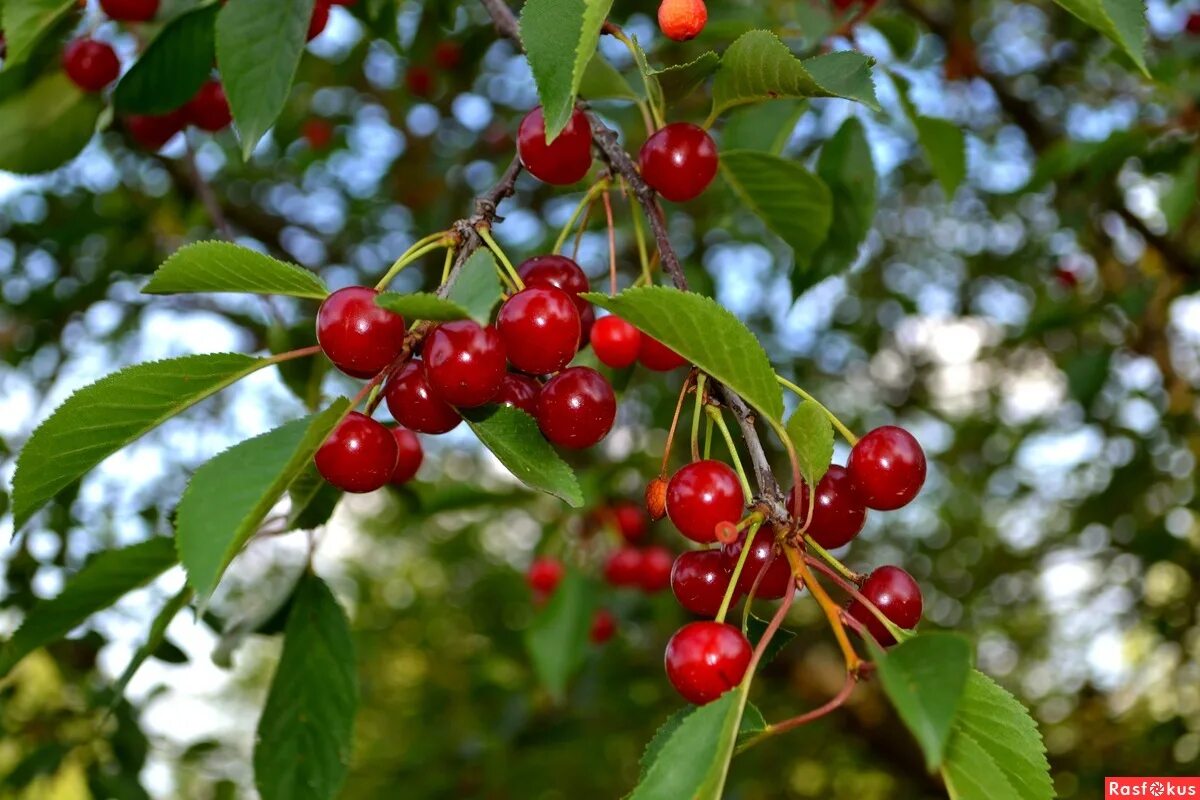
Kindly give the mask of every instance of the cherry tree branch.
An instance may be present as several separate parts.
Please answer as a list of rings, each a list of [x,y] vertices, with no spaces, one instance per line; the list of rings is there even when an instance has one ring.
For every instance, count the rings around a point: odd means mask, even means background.
[[[478,231],[481,226],[490,228],[500,218],[496,212],[501,201],[515,193],[515,184],[522,168],[519,159],[515,157],[494,187],[475,199],[475,209],[472,216],[459,220],[451,226],[458,240],[455,255],[449,274],[437,291],[438,296],[447,297],[455,284],[463,267],[476,250],[485,244]]]

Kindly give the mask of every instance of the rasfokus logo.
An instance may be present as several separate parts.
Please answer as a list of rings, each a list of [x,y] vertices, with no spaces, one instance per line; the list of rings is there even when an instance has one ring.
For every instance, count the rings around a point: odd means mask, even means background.
[[[1105,782],[1105,800],[1116,798],[1200,798],[1200,777],[1106,777]]]

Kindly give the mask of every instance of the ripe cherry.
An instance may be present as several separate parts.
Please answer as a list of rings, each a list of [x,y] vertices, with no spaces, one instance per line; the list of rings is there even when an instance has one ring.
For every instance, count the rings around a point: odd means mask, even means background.
[[[596,316],[594,308],[589,304],[580,314],[581,325],[580,348],[582,350],[590,343],[592,331],[596,321]]]
[[[351,376],[365,379],[373,377],[393,362],[403,352],[405,335],[405,322],[401,316],[376,305],[377,289],[361,286],[351,286],[336,291],[324,300],[318,311],[316,321],[317,339],[325,355],[342,371]]]
[[[615,634],[617,627],[615,617],[606,609],[598,609],[594,614],[589,633],[589,639],[594,644],[600,645],[609,641]]]
[[[544,385],[538,403],[537,420],[542,433],[550,442],[563,447],[578,449],[589,447],[603,439],[612,427],[616,413],[616,400],[612,387],[597,371],[586,367],[572,367],[561,372]]]
[[[522,163],[530,173],[544,182],[555,185],[568,185],[580,181],[588,172],[592,163],[591,136],[590,128],[586,115],[576,108],[566,127],[552,143],[547,144],[543,112],[540,106],[528,113],[520,124],[518,132],[518,153]]]
[[[458,320],[437,325],[425,340],[423,354],[428,380],[436,395],[449,404],[464,407],[473,407],[489,403],[497,396],[506,373],[505,350],[499,333],[492,326],[484,327],[471,320]]]
[[[396,374],[390,378],[384,391],[385,399],[390,413],[402,425],[410,429],[428,434],[440,434],[450,431],[462,421],[455,409],[433,393],[426,376],[423,362],[416,360],[405,363]]]
[[[615,505],[611,510],[612,518],[619,532],[626,541],[633,542],[640,540],[645,536],[648,530],[648,521],[645,513],[636,503],[625,502]]]
[[[81,38],[70,43],[64,52],[63,63],[66,73],[77,86],[88,92],[99,92],[119,77],[120,71],[120,63],[113,48],[106,43],[87,38]]]
[[[1188,33],[1193,36],[1200,36],[1200,11],[1189,15],[1185,24],[1185,28]]]
[[[183,109],[179,109],[162,115],[133,115],[125,118],[125,126],[131,137],[141,146],[152,151],[157,151],[184,128],[186,121]]]
[[[569,363],[578,351],[581,327],[579,313],[571,297],[562,290],[552,287],[529,287],[516,293],[505,302],[497,315],[496,326],[509,361],[516,369],[533,374],[547,374],[559,371]]]
[[[839,465],[831,465],[818,484],[807,533],[822,547],[831,549],[843,546],[852,540],[863,528],[867,512],[866,507],[855,490],[853,481],[848,471]],[[808,486],[802,481],[798,499],[794,487],[788,498],[788,510],[801,522],[807,517],[810,500]]]
[[[222,84],[214,79],[204,84],[198,92],[184,107],[188,120],[194,125],[202,130],[215,133],[227,127],[232,120],[232,113]]]
[[[647,140],[640,152],[639,159],[642,175],[646,182],[666,199],[676,202],[685,202],[699,196],[708,186],[716,175],[718,164],[717,146],[705,130],[689,123],[673,123],[662,128]]]
[[[667,515],[683,535],[699,543],[708,543],[716,540],[715,526],[721,522],[737,523],[741,518],[744,506],[743,492],[736,474],[728,465],[714,460],[702,460],[683,466],[671,479],[668,485],[666,505]]]
[[[350,412],[315,453],[315,464],[320,474],[330,483],[346,492],[361,493],[373,491],[385,485],[391,477],[397,458],[396,443],[392,433],[380,423],[359,412]]]
[[[642,551],[642,556],[640,568],[639,584],[645,592],[654,593],[664,590],[670,586],[671,580],[671,575],[674,559],[670,551],[660,546],[651,546]]]
[[[704,0],[663,0],[658,9],[658,21],[663,34],[674,41],[685,41],[695,38],[703,29],[706,23],[708,14]]]
[[[721,551],[717,550],[685,551],[675,559],[671,575],[671,588],[676,599],[682,607],[691,613],[705,617],[714,617],[719,610],[729,585],[731,576]],[[735,603],[740,595],[740,590],[735,588],[731,604]]]
[[[433,50],[433,59],[436,65],[444,71],[452,71],[460,65],[462,58],[462,45],[454,41],[445,40],[437,42]]]
[[[760,599],[779,599],[785,596],[794,583],[790,566],[785,556],[776,550],[771,535],[760,530],[755,537],[736,586],[741,593],[748,595],[757,580],[758,584],[754,597]],[[732,572],[736,565],[745,546],[746,536],[744,531],[733,543],[723,546],[722,553],[726,569]]]
[[[591,343],[597,358],[606,365],[615,369],[629,367],[637,360],[641,343],[642,335],[635,327],[617,316],[610,315],[597,320],[592,330]]]
[[[405,84],[409,93],[415,97],[426,99],[432,97],[434,89],[434,75],[430,68],[422,64],[413,64],[405,71]]]
[[[517,408],[532,416],[536,416],[538,398],[541,392],[541,384],[534,379],[523,375],[509,373],[504,376],[498,393],[493,402]]]
[[[885,566],[875,569],[867,578],[860,590],[864,597],[871,602],[894,624],[905,629],[914,629],[920,620],[923,606],[920,589],[914,578],[901,568],[893,566]],[[864,624],[877,641],[885,647],[895,644],[895,638],[864,604],[854,599],[846,610],[850,616]]]
[[[670,371],[687,364],[686,360],[657,340],[643,333],[639,339],[638,361],[646,368],[655,371],[663,372]]]
[[[643,552],[631,546],[624,546],[613,552],[608,558],[604,567],[604,577],[612,586],[625,587],[637,586],[641,581]]]
[[[329,21],[331,4],[330,0],[316,0],[313,10],[306,36],[307,41],[311,41],[320,35],[326,27]]]
[[[539,557],[532,562],[528,570],[526,577],[529,586],[538,594],[547,595],[552,594],[565,575],[565,568],[559,560],[551,557]]]
[[[894,426],[883,426],[866,433],[852,449],[847,465],[855,490],[867,507],[879,510],[894,510],[906,505],[918,494],[925,480],[927,467],[924,453],[919,443],[907,430]]]
[[[312,118],[305,121],[302,128],[302,133],[310,148],[316,151],[322,151],[328,148],[332,142],[334,134],[334,128],[327,120],[319,118]]]
[[[572,299],[581,315],[591,306],[588,302],[578,297],[579,293],[589,291],[590,285],[585,273],[573,259],[558,254],[550,254],[529,258],[518,267],[518,273],[526,287],[554,287],[566,292]]]
[[[100,7],[109,18],[116,21],[135,22],[143,22],[151,20],[156,16],[159,6],[159,0],[100,0]]]
[[[402,427],[395,427],[391,429],[396,444],[397,452],[396,462],[390,480],[393,485],[400,485],[406,483],[415,476],[423,460],[423,450],[420,440],[414,432]]]
[[[687,700],[697,705],[707,704],[741,682],[751,659],[752,651],[748,641],[737,628],[727,624],[710,621],[697,621],[683,626],[672,637],[667,646],[664,661],[668,678],[677,691]]]

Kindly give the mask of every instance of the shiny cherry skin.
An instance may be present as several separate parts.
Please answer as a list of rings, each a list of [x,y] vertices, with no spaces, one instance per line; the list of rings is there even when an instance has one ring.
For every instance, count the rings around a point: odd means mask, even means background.
[[[665,36],[675,41],[687,41],[696,37],[704,28],[708,15],[704,0],[662,0],[657,15],[660,28]]]
[[[744,497],[737,475],[731,467],[716,460],[701,460],[687,465],[677,471],[668,484],[666,506],[668,517],[684,536],[702,544],[716,541],[715,526],[721,522],[737,523],[743,517]]]
[[[683,626],[672,637],[667,646],[664,659],[667,676],[674,687],[686,700],[697,705],[708,704],[741,682],[748,667],[752,654],[751,645],[739,630],[731,625],[712,621],[697,621]]]
[[[398,372],[389,379],[384,391],[385,400],[390,413],[404,427],[427,434],[447,433],[463,421],[454,408],[435,395],[428,382],[423,362],[415,360],[404,364]]]
[[[638,360],[642,366],[653,371],[664,372],[670,371],[687,364],[687,360],[683,358],[657,340],[643,333],[639,340]]]
[[[676,599],[684,609],[695,615],[711,618],[717,614],[727,591],[731,577],[721,550],[699,550],[683,552],[675,560],[670,578],[672,591]],[[736,587],[730,604],[736,603],[741,593]]]
[[[475,407],[491,402],[498,394],[506,373],[505,347],[497,330],[490,326],[484,327],[471,320],[457,320],[440,324],[429,334],[424,343],[423,354],[428,380],[436,395],[452,405],[463,407]]]
[[[539,106],[528,113],[519,125],[517,147],[521,162],[528,171],[543,182],[554,185],[569,185],[582,180],[590,169],[592,164],[591,131],[586,115],[580,109],[575,109],[566,127],[552,143],[547,144],[543,109]]]
[[[637,504],[630,502],[625,502],[614,505],[611,510],[612,518],[619,532],[626,541],[633,542],[640,540],[647,534],[649,522],[646,514]]]
[[[402,427],[393,427],[391,431],[396,443],[397,453],[396,463],[389,481],[394,485],[403,485],[412,479],[416,474],[423,460],[423,448],[419,439],[414,432]]]
[[[591,333],[591,345],[598,359],[608,367],[618,369],[629,367],[637,360],[641,345],[642,334],[635,327],[617,316],[610,315],[597,320]]]
[[[403,351],[405,335],[405,322],[401,316],[375,305],[377,290],[363,286],[351,286],[336,291],[324,300],[318,311],[316,320],[317,340],[326,356],[343,372],[357,378],[372,378],[394,361]]]
[[[905,506],[918,494],[926,478],[927,467],[925,455],[919,443],[908,431],[896,426],[884,426],[868,432],[852,448],[847,465],[856,492],[867,507],[879,510],[893,510]]]
[[[578,350],[581,330],[580,316],[574,301],[565,291],[552,287],[528,287],[510,297],[502,306],[497,316],[496,325],[510,364],[517,369],[530,374],[550,374],[563,369],[574,357]]]
[[[639,584],[643,591],[650,593],[656,593],[667,589],[671,582],[671,575],[674,559],[672,553],[663,546],[651,546],[643,550],[640,568]]]
[[[612,639],[616,632],[617,628],[616,620],[612,613],[606,609],[598,609],[594,614],[589,633],[589,639],[594,644],[601,645]]]
[[[639,158],[642,175],[646,182],[666,199],[676,202],[686,202],[700,195],[715,177],[718,167],[718,155],[715,143],[704,129],[689,123],[673,123],[662,128],[649,138],[641,149]]]
[[[826,473],[818,483],[807,533],[824,548],[831,549],[843,546],[855,538],[863,528],[867,513],[866,506],[858,496],[849,472],[843,466],[831,465]],[[803,520],[808,516],[809,492],[807,484],[800,483],[799,498],[794,487],[788,498],[788,510],[799,520]]]
[[[143,22],[151,20],[156,16],[159,6],[159,0],[100,0],[100,7],[109,18],[116,21],[133,22]]]
[[[566,292],[573,300],[581,316],[591,307],[587,301],[578,297],[579,293],[590,291],[590,286],[587,276],[574,260],[565,256],[554,254],[531,257],[518,266],[518,273],[526,287],[554,287]]]
[[[227,127],[232,122],[232,113],[222,84],[214,79],[204,84],[196,94],[184,107],[189,122],[202,130],[215,133]]]
[[[772,538],[767,532],[760,530],[755,537],[737,584],[739,592],[748,596],[757,579],[758,587],[754,595],[756,599],[779,599],[785,596],[789,588],[794,585],[790,566],[785,556],[775,550]],[[734,542],[723,546],[721,551],[726,569],[732,573],[745,546],[746,533],[742,532]]]
[[[132,115],[126,118],[124,122],[126,129],[135,142],[145,149],[153,151],[159,150],[186,126],[186,117],[182,108],[162,115]]]
[[[520,409],[531,416],[536,416],[538,398],[541,392],[541,384],[533,378],[526,376],[512,373],[508,373],[504,377],[494,402]]]
[[[642,573],[642,550],[629,546],[624,546],[613,552],[608,558],[604,567],[604,578],[610,584],[617,587],[631,587],[639,585]]]
[[[867,578],[860,590],[863,596],[877,607],[885,617],[899,627],[910,630],[916,627],[921,618],[923,603],[920,589],[914,578],[901,568],[893,566],[883,566],[874,570]],[[864,604],[854,599],[846,610],[850,616],[864,624],[880,645],[885,647],[895,644],[895,638]]]
[[[359,412],[351,412],[334,430],[316,452],[315,461],[318,472],[330,483],[346,492],[363,493],[379,489],[390,480],[397,458],[396,443],[392,433],[380,423]]]
[[[67,74],[76,85],[87,92],[100,92],[120,76],[120,63],[113,48],[106,43],[87,38],[73,40],[66,48],[63,58],[63,65]]]
[[[329,21],[331,4],[330,0],[316,0],[313,10],[306,36],[307,41],[311,41],[320,35],[325,29]]]
[[[565,574],[565,568],[560,560],[550,557],[539,557],[530,564],[526,577],[528,584],[532,590],[541,595],[549,595],[556,589]]]
[[[541,432],[552,443],[565,448],[580,449],[592,446],[602,440],[611,429],[616,415],[616,399],[611,385],[595,370],[585,367],[574,367],[564,370],[545,384],[539,397],[537,419]]]

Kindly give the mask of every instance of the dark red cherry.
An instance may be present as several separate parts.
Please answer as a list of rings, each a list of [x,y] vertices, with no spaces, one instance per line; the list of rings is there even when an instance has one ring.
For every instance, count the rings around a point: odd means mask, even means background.
[[[614,636],[617,628],[616,619],[608,609],[598,609],[594,614],[589,633],[589,638],[591,642],[598,645],[606,643]]]
[[[526,287],[552,287],[560,289],[570,295],[581,316],[592,307],[587,301],[579,297],[578,294],[590,291],[590,285],[585,273],[573,259],[558,254],[550,254],[529,258],[518,267],[518,273]]]
[[[901,628],[912,630],[919,623],[922,612],[922,596],[917,582],[904,570],[894,566],[884,566],[876,569],[870,574],[860,589],[861,593],[881,611],[886,618]],[[881,645],[885,647],[895,644],[895,638],[865,605],[853,599],[847,610],[848,614],[862,623]]]
[[[712,618],[718,613],[729,585],[731,576],[720,550],[685,551],[675,559],[671,575],[671,588],[676,599],[684,609],[699,616]],[[736,603],[741,593],[735,588],[731,604]]]
[[[311,41],[320,35],[325,29],[329,21],[331,4],[329,0],[316,0],[313,10],[306,36],[307,41]]]
[[[697,705],[707,704],[740,683],[744,677],[752,655],[752,650],[748,641],[737,628],[727,624],[710,621],[699,621],[687,624],[676,632],[667,645],[664,661],[668,678],[677,691],[687,700]]]
[[[847,467],[856,492],[867,507],[879,510],[894,510],[908,504],[919,492],[925,480],[927,467],[924,453],[919,443],[907,430],[894,426],[884,426],[868,432],[852,447]]]
[[[302,134],[311,149],[315,151],[323,151],[331,145],[334,137],[334,127],[328,120],[315,117],[305,121],[302,128]]]
[[[363,286],[352,286],[338,290],[325,299],[318,311],[316,320],[317,338],[324,353],[341,371],[358,378],[372,378],[394,361],[404,349],[405,322],[401,316],[375,305],[377,290]]]
[[[1200,12],[1190,13],[1185,24],[1185,28],[1188,33],[1193,36],[1200,36]]]
[[[537,421],[544,436],[558,446],[576,449],[590,447],[603,439],[611,429],[616,416],[616,400],[611,385],[595,370],[585,367],[572,367],[561,372],[544,385],[538,403]]]
[[[607,582],[614,586],[621,587],[630,587],[639,585],[642,572],[642,551],[630,546],[624,546],[613,552],[606,561],[604,568],[604,576]]]
[[[186,124],[186,117],[182,108],[162,115],[131,115],[125,119],[125,127],[130,135],[140,146],[152,151],[158,151],[171,139],[182,130]]]
[[[159,6],[159,0],[100,0],[100,7],[109,18],[116,21],[135,22],[143,22],[151,20],[156,16]]]
[[[457,68],[462,61],[463,49],[461,44],[455,41],[443,40],[434,45],[433,58],[435,64],[444,71],[451,71]]]
[[[653,371],[665,372],[686,365],[687,361],[672,350],[653,338],[643,333],[640,337],[639,344],[638,359],[642,366]]]
[[[862,530],[866,516],[866,507],[856,492],[849,471],[838,465],[831,465],[826,473],[818,483],[810,521],[807,532],[818,544],[829,549],[840,547],[848,543]],[[788,495],[788,510],[799,520],[803,521],[808,516],[809,493],[807,484],[801,483],[797,506],[795,487]]]
[[[699,196],[708,186],[716,175],[718,164],[716,144],[704,129],[689,123],[673,123],[662,128],[649,138],[641,149],[639,158],[642,175],[646,182],[666,199],[676,202],[685,202]]]
[[[779,599],[785,596],[789,588],[794,585],[791,569],[786,557],[777,550],[769,533],[761,530],[756,535],[738,580],[738,590],[748,596],[757,579],[758,587],[754,595],[756,599]],[[721,548],[726,569],[732,571],[736,566],[746,542],[746,532],[742,532],[735,541]]]
[[[565,568],[560,560],[550,557],[539,557],[531,563],[526,576],[529,586],[536,592],[543,595],[549,595],[555,590],[565,574]]]
[[[227,127],[232,120],[232,113],[222,84],[218,81],[211,80],[206,82],[184,108],[189,121],[199,129],[210,132],[217,132]]]
[[[421,361],[415,360],[403,365],[398,372],[389,379],[384,391],[387,407],[394,418],[404,427],[427,434],[438,434],[450,431],[462,421],[455,409],[435,395],[430,387]]]
[[[590,344],[592,331],[596,321],[596,317],[594,308],[589,303],[584,310],[580,313],[581,329],[580,343],[579,347],[581,350]]]
[[[380,423],[359,412],[349,412],[315,453],[315,464],[320,474],[330,483],[346,492],[361,493],[373,491],[385,485],[391,477],[397,458],[396,444],[392,433]]]
[[[113,48],[106,43],[87,38],[73,40],[66,48],[63,58],[64,69],[73,82],[83,90],[89,92],[99,92],[120,76],[120,63]]]
[[[610,315],[597,320],[592,331],[591,344],[597,358],[606,365],[615,369],[619,369],[631,366],[637,359],[640,350],[642,335],[635,327],[618,317]]]
[[[664,590],[670,586],[672,568],[674,559],[670,551],[660,546],[651,546],[642,551],[639,585],[646,593],[654,593]]]
[[[737,523],[741,518],[744,507],[743,492],[736,473],[726,464],[713,460],[702,460],[687,465],[676,472],[668,484],[666,505],[667,515],[683,535],[699,543],[708,543],[716,540],[715,526],[721,522]]]
[[[496,325],[510,363],[517,369],[530,374],[548,374],[557,372],[567,365],[578,351],[581,327],[579,313],[571,297],[562,290],[552,287],[529,287],[516,293],[505,302],[498,313]]]
[[[458,320],[440,324],[429,334],[424,343],[423,356],[430,385],[439,398],[455,406],[474,407],[491,402],[497,395],[506,374],[505,349],[500,336],[495,328],[482,326],[471,320]]]
[[[427,99],[433,96],[434,90],[434,74],[428,66],[421,64],[413,64],[405,71],[405,84],[410,94],[418,98]]]
[[[518,133],[518,153],[522,163],[531,174],[546,183],[557,185],[569,185],[582,180],[588,172],[592,164],[591,133],[587,117],[582,111],[575,109],[566,127],[552,143],[547,144],[543,112],[540,106],[528,113],[521,122]]]
[[[396,443],[397,451],[396,463],[390,481],[393,485],[402,485],[412,479],[417,472],[423,460],[423,449],[419,439],[414,432],[402,427],[396,427],[391,430]]]
[[[626,541],[631,542],[637,541],[644,537],[648,530],[649,521],[643,509],[633,502],[623,502],[613,506],[611,510],[613,520],[618,530]]]
[[[499,392],[493,402],[517,408],[536,418],[538,398],[542,388],[539,382],[531,377],[511,373],[507,373],[503,378]]]

